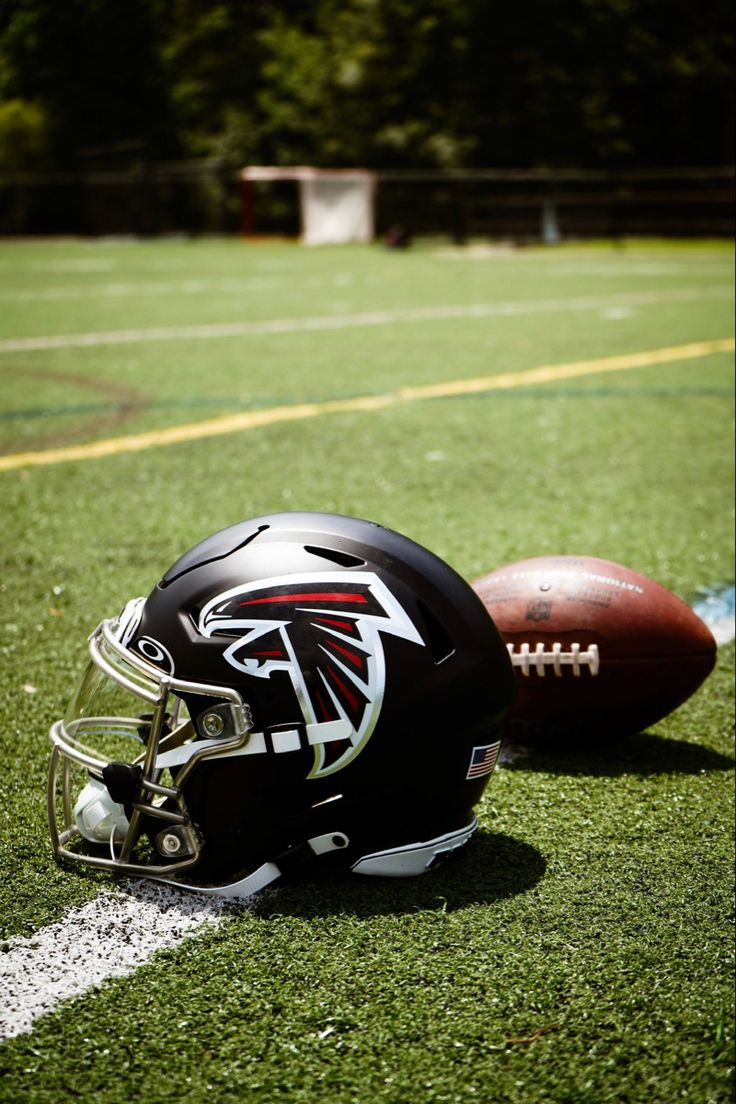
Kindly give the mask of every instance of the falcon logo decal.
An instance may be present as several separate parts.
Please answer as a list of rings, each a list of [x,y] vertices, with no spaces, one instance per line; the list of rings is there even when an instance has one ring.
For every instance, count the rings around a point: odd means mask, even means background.
[[[372,572],[341,572],[280,576],[233,588],[214,597],[199,614],[198,629],[205,636],[239,636],[224,652],[224,658],[236,669],[252,677],[269,678],[274,671],[288,672],[306,724],[312,725],[339,720],[349,722],[352,733],[349,740],[315,745],[315,763],[308,777],[322,777],[340,770],[355,758],[369,740],[380,714],[385,689],[386,669],[381,633],[387,633],[423,647],[423,641],[412,621],[384,583]]]

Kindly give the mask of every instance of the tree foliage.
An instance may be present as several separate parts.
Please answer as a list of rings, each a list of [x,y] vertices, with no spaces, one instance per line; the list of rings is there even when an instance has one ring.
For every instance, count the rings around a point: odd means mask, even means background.
[[[642,166],[725,163],[733,159],[732,14],[727,0],[517,0],[314,0],[310,3],[253,0],[4,0],[0,15],[0,168],[78,165],[96,157],[218,156],[236,165],[248,162],[455,168],[469,166]]]

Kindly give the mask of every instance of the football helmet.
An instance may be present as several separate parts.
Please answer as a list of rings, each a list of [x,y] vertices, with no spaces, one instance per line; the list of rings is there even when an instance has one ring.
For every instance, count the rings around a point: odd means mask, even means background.
[[[89,638],[90,662],[65,717],[53,725],[48,807],[52,842],[57,857],[231,897],[246,897],[309,861],[330,861],[360,874],[396,876],[419,874],[468,840],[477,824],[473,813],[495,765],[515,684],[509,657],[492,620],[472,588],[441,559],[404,536],[368,521],[322,513],[280,513],[234,524],[199,543],[169,568],[148,597],[131,600],[117,618],[102,621]]]

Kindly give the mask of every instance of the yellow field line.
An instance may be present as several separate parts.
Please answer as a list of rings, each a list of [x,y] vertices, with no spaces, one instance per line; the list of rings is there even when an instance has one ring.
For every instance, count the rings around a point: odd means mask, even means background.
[[[732,352],[736,346],[733,338],[726,338],[590,360],[542,366],[525,371],[424,385],[402,387],[391,393],[312,403],[278,406],[255,411],[246,411],[201,421],[128,436],[104,439],[86,444],[0,456],[0,471],[8,471],[30,466],[51,465],[67,461],[94,459],[211,437],[330,414],[380,410],[408,402],[518,388],[603,373],[623,371],[660,364],[704,357],[721,352]]]

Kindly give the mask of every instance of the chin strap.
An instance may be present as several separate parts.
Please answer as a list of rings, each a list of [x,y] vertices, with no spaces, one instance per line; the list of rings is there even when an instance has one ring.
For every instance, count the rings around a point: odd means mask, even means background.
[[[316,856],[347,848],[350,841],[344,833],[334,832],[310,838],[304,843],[289,849],[276,857],[275,861],[265,863],[241,880],[221,886],[204,886],[184,883],[161,877],[151,879],[174,887],[210,896],[236,900],[250,897],[275,881],[284,874],[297,869]]]

